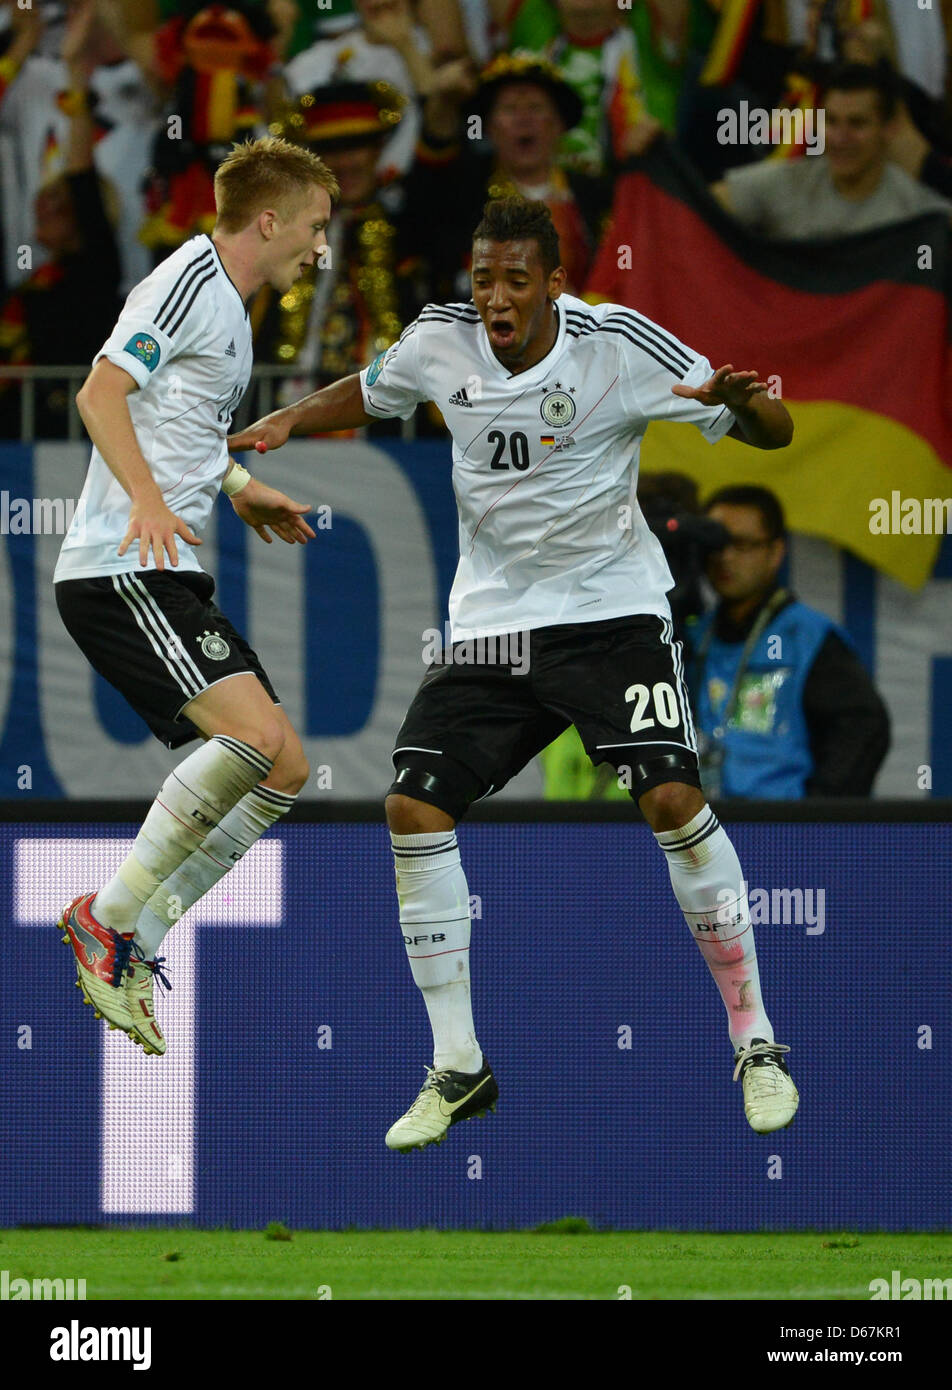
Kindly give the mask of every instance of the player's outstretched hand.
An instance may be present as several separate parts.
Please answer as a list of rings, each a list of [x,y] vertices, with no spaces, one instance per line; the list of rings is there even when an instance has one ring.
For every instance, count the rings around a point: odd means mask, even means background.
[[[707,406],[725,405],[732,410],[742,410],[751,404],[754,396],[767,390],[767,383],[759,381],[757,371],[735,371],[731,363],[720,368],[701,386],[696,388],[678,384],[671,389],[674,395],[697,400]]]
[[[179,536],[191,545],[201,545],[202,541],[192,531],[185,522],[167,507],[159,494],[154,498],[133,504],[130,510],[128,529],[118,549],[118,554],[122,557],[133,542],[138,541],[140,567],[145,568],[148,563],[149,551],[152,550],[157,570],[164,571],[166,551],[173,567],[178,565],[178,555],[175,537]]]
[[[307,540],[315,537],[315,531],[302,519],[311,509],[309,504],[295,502],[283,493],[253,477],[241,490],[230,499],[237,514],[245,523],[252,527],[263,540],[270,544],[272,540],[267,528],[288,544],[306,544]]]
[[[261,419],[237,434],[229,437],[227,442],[228,452],[257,448],[260,453],[281,447],[288,439],[290,432],[290,422],[284,410],[279,410]]]

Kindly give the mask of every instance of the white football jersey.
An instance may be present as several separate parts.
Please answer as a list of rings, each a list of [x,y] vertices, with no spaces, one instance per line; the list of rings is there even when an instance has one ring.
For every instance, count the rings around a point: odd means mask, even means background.
[[[593,306],[564,293],[555,303],[559,332],[550,353],[532,368],[514,375],[496,359],[474,304],[428,305],[392,346],[360,374],[365,408],[372,416],[408,418],[420,401],[436,402],[453,437],[453,482],[458,506],[460,558],[449,602],[452,640],[457,641],[558,624],[595,621],[635,614],[671,615],[665,593],[674,585],[660,544],[650,531],[635,499],[641,439],[652,419],[693,422],[713,444],[730,430],[735,416],[725,407],[709,407],[671,393],[676,382],[698,387],[713,374],[710,362],[643,315],[613,303]]]
[[[186,242],[130,293],[114,329],[96,358],[104,357],[127,371],[140,386],[126,397],[138,444],[169,508],[200,536],[207,522],[228,466],[227,437],[233,414],[247,387],[252,367],[252,333],[245,306],[210,237],[201,234]],[[116,552],[128,528],[131,501],[94,446],[84,488],[58,559],[53,580],[96,577],[140,568],[138,543],[133,543],[121,558]],[[201,570],[194,547],[176,537],[180,572]],[[146,568],[155,568],[151,550]]]

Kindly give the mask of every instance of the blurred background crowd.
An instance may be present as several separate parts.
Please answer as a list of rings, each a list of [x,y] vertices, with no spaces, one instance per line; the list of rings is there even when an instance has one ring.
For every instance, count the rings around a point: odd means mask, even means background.
[[[611,298],[596,267],[624,238],[624,207],[615,201],[620,176],[652,151],[672,149],[707,191],[712,214],[766,241],[809,243],[889,226],[922,213],[952,211],[952,0],[567,0],[237,0],[227,5],[188,0],[1,0],[0,19],[0,367],[88,364],[104,341],[129,290],[177,246],[214,225],[212,173],[234,141],[269,131],[310,146],[332,167],[341,187],[325,264],[282,296],[264,288],[250,306],[258,362],[282,369],[274,392],[290,399],[367,365],[430,300],[469,299],[470,236],[486,199],[515,192],[547,202],[558,230],[571,294]],[[866,795],[889,746],[889,717],[846,634],[783,588],[786,525],[779,502],[765,488],[727,488],[702,502],[690,477],[644,478],[641,502],[667,552],[678,584],[671,598],[690,664],[709,790],[735,796]],[[563,798],[627,794],[589,765],[571,730],[546,756],[547,791]],[[69,383],[45,378],[36,384],[31,432],[43,440],[67,436]],[[0,379],[0,437],[18,439],[22,423],[19,383]],[[782,626],[793,676],[782,694],[765,644]],[[780,110],[805,116],[764,136],[757,115]],[[418,412],[417,433],[437,433],[442,423],[435,407]],[[822,143],[811,151],[809,112],[825,114]],[[770,767],[761,753],[772,730]]]
[[[278,299],[263,291],[253,306],[257,360],[300,369],[284,390],[335,379],[366,364],[427,301],[466,298],[470,237],[485,198],[513,190],[547,201],[559,231],[570,293],[585,294],[600,240],[609,234],[614,174],[661,140],[675,143],[730,214],[764,236],[811,238],[863,230],[946,205],[952,193],[952,106],[947,37],[952,1],[937,0],[924,9],[910,0],[237,0],[228,6],[177,0],[34,0],[0,3],[0,237],[0,364],[88,362],[106,337],[124,295],[166,254],[213,223],[212,172],[234,140],[271,131],[310,145],[333,167],[343,195],[330,229],[331,264]],[[743,138],[750,111],[810,110],[824,105],[826,149],[818,156],[790,137],[765,146]],[[38,401],[37,435],[55,438],[65,430],[66,391],[51,383]],[[8,438],[19,430],[14,391],[7,382],[0,407],[0,432]],[[737,111],[741,123],[725,138],[726,111]]]

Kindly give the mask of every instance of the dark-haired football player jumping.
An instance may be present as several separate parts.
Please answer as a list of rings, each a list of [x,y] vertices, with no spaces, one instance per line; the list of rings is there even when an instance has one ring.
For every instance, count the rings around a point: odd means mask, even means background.
[[[564,293],[558,239],[545,204],[510,197],[489,203],[473,238],[472,303],[426,306],[395,344],[362,371],[265,418],[230,441],[233,448],[278,448],[292,432],[315,433],[355,427],[379,417],[409,417],[420,402],[436,402],[453,437],[453,482],[458,502],[460,558],[449,606],[453,647],[428,669],[395,742],[395,775],[386,804],[395,862],[400,919],[414,980],[422,991],[434,1035],[434,1060],[419,1096],[385,1136],[389,1147],[402,1150],[441,1141],[451,1125],[493,1105],[498,1087],[475,1034],[471,1005],[469,893],[454,829],[472,803],[499,789],[569,725],[574,723],[593,762],[612,764],[629,787],[665,855],[674,892],[724,1001],[749,1123],[763,1134],[790,1124],[799,1100],[763,1005],[744,877],[735,850],[701,791],[694,731],[666,594],[673,584],[662,551],[640,513],[635,494],[641,440],[652,419],[690,422],[712,443],[728,434],[758,448],[781,448],[793,437],[790,415],[753,371],[718,368],[650,319],[615,304],[590,305]],[[482,641],[485,660],[453,659]]]

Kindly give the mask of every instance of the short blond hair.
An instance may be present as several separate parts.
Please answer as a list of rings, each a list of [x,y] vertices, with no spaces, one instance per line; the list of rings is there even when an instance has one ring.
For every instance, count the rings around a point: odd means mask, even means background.
[[[217,214],[216,226],[225,232],[239,232],[269,207],[275,207],[285,216],[292,215],[314,186],[324,188],[333,200],[339,197],[340,190],[335,176],[319,157],[307,149],[275,136],[267,136],[237,144],[218,167],[214,177],[214,191]]]

